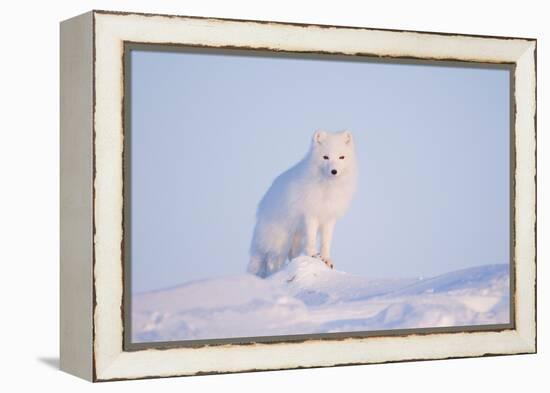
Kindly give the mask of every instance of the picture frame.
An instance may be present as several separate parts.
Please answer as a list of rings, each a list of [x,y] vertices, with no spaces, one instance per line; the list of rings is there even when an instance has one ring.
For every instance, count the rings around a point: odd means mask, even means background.
[[[91,11],[61,23],[61,151],[60,357],[62,370],[91,381],[102,381],[348,365],[420,360],[536,353],[536,40],[531,38],[499,37],[290,23],[99,11]],[[510,71],[511,101],[510,163],[511,205],[510,323],[505,326],[479,326],[358,334],[347,332],[329,335],[300,335],[277,339],[201,340],[188,344],[177,341],[163,345],[135,345],[130,338],[128,277],[129,271],[128,248],[129,216],[126,195],[129,183],[127,179],[129,127],[127,87],[129,50],[141,45],[174,48],[201,48],[259,53],[330,56],[385,62],[426,62],[497,66]]]

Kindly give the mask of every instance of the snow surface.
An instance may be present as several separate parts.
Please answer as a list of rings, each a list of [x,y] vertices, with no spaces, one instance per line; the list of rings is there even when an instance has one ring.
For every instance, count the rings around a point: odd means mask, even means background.
[[[427,279],[372,279],[329,269],[318,259],[307,257],[300,257],[293,260],[282,270],[266,279],[262,279],[250,274],[191,282],[175,288],[134,295],[132,299],[132,342],[145,342],[324,333],[492,324],[504,324],[509,322],[509,265],[489,265],[470,268]]]

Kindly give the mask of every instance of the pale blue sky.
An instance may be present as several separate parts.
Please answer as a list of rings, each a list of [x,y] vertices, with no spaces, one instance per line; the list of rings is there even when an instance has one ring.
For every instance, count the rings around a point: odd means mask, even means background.
[[[324,60],[136,50],[132,51],[131,91],[132,291],[139,292],[178,285],[189,281],[243,273],[246,268],[256,205],[275,177],[304,156],[315,128],[333,131],[352,130],[360,166],[359,189],[347,215],[337,223],[333,244],[333,258],[336,269],[369,277],[406,277],[431,276],[476,265],[509,263],[509,70],[425,65],[395,64],[362,61]]]

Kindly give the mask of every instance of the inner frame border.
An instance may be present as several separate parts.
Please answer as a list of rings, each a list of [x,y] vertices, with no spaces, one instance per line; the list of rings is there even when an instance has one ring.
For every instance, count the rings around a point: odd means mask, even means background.
[[[414,335],[425,335],[443,333],[495,332],[515,329],[516,324],[515,247],[515,183],[516,166],[515,121],[516,110],[515,81],[516,64],[509,62],[486,62],[467,60],[400,57],[386,57],[364,54],[349,54],[330,52],[308,52],[232,46],[223,46],[195,45],[172,43],[154,43],[130,41],[123,41],[122,77],[123,89],[122,115],[123,149],[123,179],[122,183],[123,193],[122,270],[123,284],[122,305],[121,309],[123,325],[123,350],[128,352],[149,349],[193,348],[231,344],[236,345],[298,343],[310,340],[340,340],[350,338],[389,337],[404,337]],[[212,339],[162,341],[133,343],[131,339],[132,330],[131,261],[131,194],[129,185],[131,177],[131,52],[135,50],[175,53],[226,54],[231,56],[313,59],[317,60],[416,65],[443,67],[457,67],[507,70],[509,74],[509,253],[509,324],[495,324],[403,329],[398,329],[329,333],[224,338]]]

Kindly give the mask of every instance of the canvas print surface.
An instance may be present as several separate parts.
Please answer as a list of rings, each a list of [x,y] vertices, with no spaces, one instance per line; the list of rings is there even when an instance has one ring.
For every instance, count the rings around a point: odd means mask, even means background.
[[[127,151],[126,230],[128,254],[125,267],[131,307],[127,311],[132,343],[192,342],[197,340],[275,338],[314,334],[395,332],[405,329],[480,327],[511,323],[510,186],[511,149],[510,70],[503,67],[358,58],[296,55],[202,49],[171,49],[137,46],[128,52],[126,147]]]

